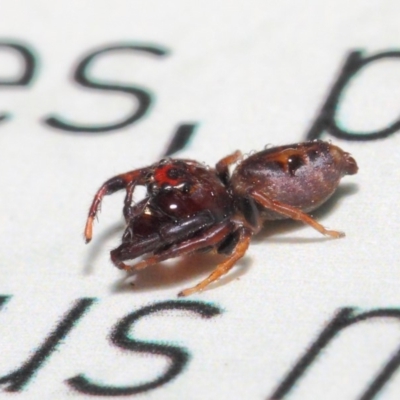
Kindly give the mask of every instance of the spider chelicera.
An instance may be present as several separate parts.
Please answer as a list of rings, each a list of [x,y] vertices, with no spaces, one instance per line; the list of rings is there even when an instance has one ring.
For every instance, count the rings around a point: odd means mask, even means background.
[[[179,296],[186,296],[202,290],[230,270],[245,253],[253,235],[259,232],[265,220],[288,218],[304,222],[323,234],[336,238],[344,236],[341,232],[326,229],[306,213],[316,209],[333,194],[343,176],[355,174],[358,169],[356,162],[350,155],[334,145],[320,140],[265,149],[243,160],[241,152],[237,151],[219,161],[214,169],[193,160],[166,158],[150,166],[115,176],[104,183],[95,196],[90,208],[85,230],[86,243],[91,240],[93,222],[103,197],[122,189],[126,190],[123,212],[126,222],[126,229],[122,238],[122,244],[111,252],[111,260],[116,266],[129,272],[136,271],[168,259],[201,251],[214,251],[227,256],[210,275],[195,286],[180,292]],[[133,194],[138,184],[147,187],[147,196],[138,203],[133,203]],[[133,265],[124,263],[142,256],[140,261]],[[236,167],[230,175],[229,166],[238,162]]]

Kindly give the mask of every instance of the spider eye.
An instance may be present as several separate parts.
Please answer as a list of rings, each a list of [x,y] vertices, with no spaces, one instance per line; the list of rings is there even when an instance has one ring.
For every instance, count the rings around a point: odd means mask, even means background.
[[[176,180],[185,176],[185,172],[181,169],[173,167],[167,171],[167,174],[168,178],[173,179],[171,180]]]

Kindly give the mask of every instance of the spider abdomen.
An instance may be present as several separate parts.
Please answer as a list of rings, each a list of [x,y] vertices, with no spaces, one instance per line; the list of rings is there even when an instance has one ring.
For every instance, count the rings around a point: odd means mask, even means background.
[[[315,141],[288,145],[277,148],[268,149],[254,154],[240,163],[232,175],[231,183],[234,193],[242,194],[257,189],[269,198],[294,207],[306,212],[314,210],[326,201],[334,192],[343,176],[357,173],[357,166],[354,160],[350,155],[339,148],[327,142]],[[269,219],[280,219],[285,217],[270,210],[263,210],[263,217]]]

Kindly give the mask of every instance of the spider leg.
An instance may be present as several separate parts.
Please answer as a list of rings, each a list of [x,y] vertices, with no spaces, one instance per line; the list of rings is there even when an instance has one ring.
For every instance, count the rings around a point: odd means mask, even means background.
[[[199,250],[215,246],[221,242],[232,231],[232,227],[231,223],[227,221],[227,222],[215,225],[203,232],[187,240],[175,244],[163,251],[157,254],[154,254],[144,259],[136,264],[125,269],[129,272],[146,268],[147,267],[169,259],[189,254]]]
[[[268,209],[276,212],[292,219],[301,221],[309,225],[316,230],[322,234],[336,238],[344,237],[346,235],[342,232],[333,230],[329,230],[319,223],[314,219],[305,213],[298,209],[289,205],[271,199],[261,192],[257,190],[251,190],[250,193],[251,197],[257,202],[264,207]]]
[[[242,158],[242,153],[238,150],[233,153],[225,157],[219,161],[216,165],[216,170],[217,174],[221,180],[224,184],[227,184],[229,180],[229,169],[228,169],[231,164],[233,164]]]
[[[131,171],[117,176],[116,176],[106,181],[97,192],[92,202],[89,212],[84,232],[86,243],[90,242],[92,238],[93,221],[99,209],[102,200],[105,195],[109,195],[115,192],[125,188],[130,184],[133,186],[133,190],[135,185],[143,183],[142,180],[145,173],[147,172],[148,168]]]
[[[123,213],[125,220],[127,223],[131,220],[136,216],[142,214],[148,203],[150,199],[148,197],[146,200],[134,205],[132,203],[134,191],[137,185],[137,181],[132,181],[127,184],[126,189],[126,195],[124,201]]]
[[[202,290],[208,286],[211,283],[215,281],[228,272],[235,264],[239,259],[243,257],[249,245],[252,234],[250,231],[242,227],[239,231],[240,237],[238,242],[232,253],[228,258],[218,265],[214,271],[205,279],[199,283],[195,286],[184,290],[179,293],[178,296],[187,296]]]

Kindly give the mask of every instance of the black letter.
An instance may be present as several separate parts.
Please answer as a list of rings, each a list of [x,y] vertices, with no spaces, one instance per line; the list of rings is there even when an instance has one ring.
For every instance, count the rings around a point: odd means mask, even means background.
[[[131,395],[148,391],[156,388],[174,379],[183,369],[186,365],[189,359],[189,355],[186,349],[170,345],[162,345],[150,342],[135,340],[132,336],[132,327],[142,318],[161,311],[168,310],[186,310],[197,314],[204,318],[210,318],[221,313],[221,310],[215,306],[200,302],[192,301],[167,301],[154,304],[143,308],[124,317],[113,329],[110,338],[112,343],[120,348],[141,353],[145,353],[167,357],[170,361],[170,365],[167,371],[153,381],[135,386],[118,387],[110,385],[104,386],[96,383],[92,381],[83,374],[79,374],[66,382],[79,392],[92,395],[112,396]]]
[[[400,310],[394,309],[378,309],[364,313],[356,314],[354,308],[344,308],[340,310],[307,351],[295,365],[271,396],[268,398],[272,400],[281,400],[292,390],[294,386],[304,374],[320,353],[332,340],[336,336],[344,329],[354,324],[374,318],[383,318],[381,317],[394,318],[400,320]],[[362,400],[372,400],[389,380],[400,365],[400,347],[384,367],[359,399]]]
[[[194,133],[196,128],[197,128],[197,124],[183,124],[179,125],[173,136],[173,137],[168,146],[166,151],[165,151],[163,156],[166,157],[170,156],[185,148],[188,144]]]
[[[21,367],[10,373],[0,378],[0,384],[9,383],[5,390],[9,392],[17,392],[23,390],[33,376],[50,356],[57,347],[60,341],[63,341],[69,332],[88,309],[94,301],[94,299],[88,298],[83,298],[78,301],[75,304],[72,308],[64,317],[55,329],[45,340],[39,348]]]
[[[35,59],[32,51],[28,49],[25,45],[19,44],[15,42],[0,42],[0,48],[10,49],[17,52],[22,59],[24,65],[23,67],[23,71],[20,77],[15,80],[0,80],[0,86],[25,86],[29,85],[33,78],[35,69]],[[10,117],[10,114],[4,113],[0,115],[0,122]]]
[[[5,295],[1,295],[0,298],[0,311],[6,303],[11,297],[12,296]]]
[[[167,51],[161,47],[133,45],[118,45],[107,47],[93,52],[86,56],[78,65],[74,75],[74,80],[79,84],[85,87],[99,90],[121,92],[130,94],[134,96],[138,102],[138,106],[131,116],[122,121],[112,125],[92,126],[75,125],[65,122],[60,118],[56,116],[50,116],[43,121],[53,127],[59,129],[72,132],[107,132],[125,127],[133,123],[143,117],[149,108],[151,101],[151,96],[149,92],[136,86],[126,86],[119,84],[101,83],[89,76],[88,69],[94,61],[97,58],[102,54],[107,54],[113,52],[131,50],[157,56],[162,56],[167,55]]]
[[[325,130],[335,137],[352,141],[359,141],[374,140],[384,138],[394,133],[400,129],[400,120],[396,121],[387,127],[379,131],[366,133],[349,132],[339,127],[336,123],[335,116],[340,97],[345,87],[358,72],[367,65],[373,62],[386,58],[400,58],[400,51],[392,51],[379,53],[373,56],[363,58],[361,51],[352,51],[348,56],[337,79],[332,88],[315,122],[306,136],[307,140],[313,140],[321,137]]]

